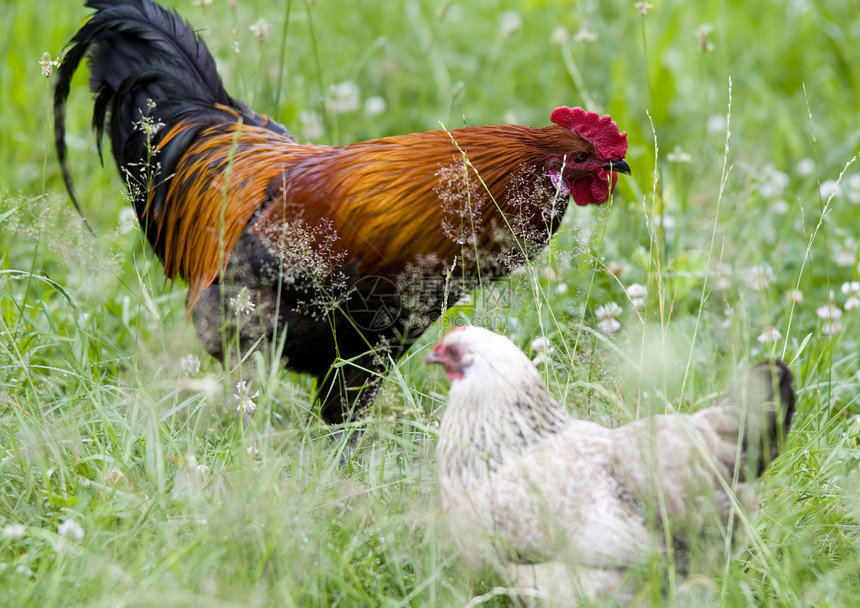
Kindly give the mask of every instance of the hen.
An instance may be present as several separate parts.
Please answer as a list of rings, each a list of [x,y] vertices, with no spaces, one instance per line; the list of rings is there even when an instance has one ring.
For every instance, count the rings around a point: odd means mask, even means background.
[[[181,278],[190,286],[186,305],[206,350],[226,363],[266,342],[278,347],[289,368],[316,376],[322,419],[337,423],[371,401],[388,363],[398,359],[449,303],[481,283],[501,277],[533,257],[557,229],[572,195],[577,205],[601,204],[609,199],[619,173],[629,173],[626,136],[610,118],[577,108],[557,107],[548,127],[484,126],[395,136],[343,146],[299,145],[284,127],[227,94],[208,49],[185,21],[150,0],[86,0],[95,13],[73,38],[61,65],[54,98],[56,147],[68,190],[76,205],[65,145],[65,109],[73,75],[84,57],[89,56],[90,88],[95,94],[93,125],[100,145],[105,130],[143,229],[169,279]]]
[[[424,360],[429,364],[441,364],[451,383],[448,407],[443,417],[437,450],[440,485],[453,532],[469,561],[476,567],[502,564],[516,583],[535,586],[544,593],[563,597],[565,602],[615,595],[629,600],[636,569],[655,551],[673,550],[676,567],[684,571],[694,553],[704,564],[725,546],[724,533],[742,526],[733,506],[739,503],[746,511],[756,507],[755,480],[773,458],[791,423],[795,405],[792,375],[783,362],[760,363],[713,406],[691,414],[657,415],[612,429],[569,416],[553,399],[534,365],[510,340],[480,327],[451,329]],[[719,542],[702,542],[715,535]]]

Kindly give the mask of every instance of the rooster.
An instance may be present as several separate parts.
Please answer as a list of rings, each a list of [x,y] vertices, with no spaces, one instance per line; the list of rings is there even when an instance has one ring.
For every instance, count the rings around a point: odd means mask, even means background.
[[[628,143],[611,118],[577,108],[559,107],[550,115],[551,127],[485,126],[394,136],[342,146],[301,145],[278,123],[227,94],[208,49],[184,20],[150,0],[86,0],[95,11],[70,42],[59,71],[54,103],[56,148],[67,189],[80,210],[67,164],[64,115],[72,78],[83,58],[88,57],[91,90],[95,93],[93,124],[99,146],[105,133],[144,232],[169,279],[182,278],[188,285],[187,310],[207,351],[227,364],[265,343],[277,349],[289,368],[315,376],[323,421],[337,424],[371,402],[384,373],[450,304],[468,290],[502,276],[533,258],[557,229],[571,197],[577,205],[601,204],[609,199],[620,173],[631,173],[624,159]]]
[[[651,550],[667,550],[665,539],[670,538],[676,565],[687,569],[693,548],[705,562],[725,546],[725,530],[742,526],[732,506],[735,498],[747,510],[756,508],[755,480],[774,457],[791,424],[795,405],[792,374],[782,361],[760,363],[713,406],[691,414],[658,415],[612,429],[571,417],[556,403],[533,363],[507,338],[476,326],[450,330],[424,360],[429,364],[440,364],[451,382],[448,406],[443,417],[437,451],[440,484],[451,525],[467,558],[476,568],[501,563],[516,582],[536,585],[543,593],[560,594],[567,602],[616,594],[623,585]],[[700,542],[716,528],[717,543]]]

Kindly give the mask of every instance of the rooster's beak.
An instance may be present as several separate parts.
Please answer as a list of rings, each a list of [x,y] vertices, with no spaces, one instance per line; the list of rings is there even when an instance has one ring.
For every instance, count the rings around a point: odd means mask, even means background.
[[[609,164],[603,169],[607,171],[612,171],[623,174],[627,175],[631,175],[631,170],[628,164],[623,159],[616,161],[609,161]]]

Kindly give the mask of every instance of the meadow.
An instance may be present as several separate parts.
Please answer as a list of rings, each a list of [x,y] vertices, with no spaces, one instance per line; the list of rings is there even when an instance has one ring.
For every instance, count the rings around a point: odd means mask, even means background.
[[[470,321],[503,332],[537,359],[554,393],[576,415],[615,426],[653,412],[694,410],[710,405],[739,372],[763,357],[783,357],[795,375],[799,407],[784,452],[761,479],[762,500],[749,543],[712,579],[694,581],[712,592],[704,606],[849,606],[860,594],[860,167],[854,160],[860,145],[860,20],[853,0],[664,1],[466,0],[167,1],[198,29],[216,57],[228,92],[283,123],[303,142],[341,144],[398,133],[506,122],[545,126],[554,107],[568,104],[610,114],[628,134],[631,177],[622,176],[612,201],[599,208],[571,208],[552,243],[536,263],[452,306],[387,377],[377,403],[362,417],[335,430],[318,422],[310,378],[289,373],[262,354],[248,389],[259,409],[250,418],[237,411],[237,374],[206,355],[185,315],[185,286],[167,283],[134,218],[111,157],[101,165],[89,126],[92,109],[84,68],[76,79],[67,115],[71,164],[90,234],[68,200],[53,148],[51,67],[89,12],[75,1],[0,0],[0,306],[0,606],[517,606],[492,573],[470,572],[450,535],[439,506],[434,451],[448,385],[441,372],[423,367],[421,358],[448,327]],[[686,583],[679,580],[641,599],[643,605],[672,604]]]

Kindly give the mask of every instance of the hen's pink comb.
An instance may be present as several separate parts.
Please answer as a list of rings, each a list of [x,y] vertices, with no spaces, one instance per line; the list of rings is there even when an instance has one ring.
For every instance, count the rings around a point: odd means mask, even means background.
[[[588,140],[595,146],[602,157],[606,159],[623,159],[628,148],[626,132],[620,133],[616,124],[608,114],[601,117],[596,112],[590,112],[578,107],[573,108],[562,106],[555,109],[551,115],[551,122],[577,133]]]

